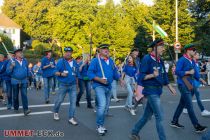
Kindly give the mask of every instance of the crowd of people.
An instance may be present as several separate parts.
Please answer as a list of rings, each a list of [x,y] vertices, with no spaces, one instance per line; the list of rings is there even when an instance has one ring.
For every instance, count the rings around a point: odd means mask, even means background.
[[[75,116],[76,107],[80,107],[80,101],[83,94],[86,92],[87,108],[96,110],[96,129],[99,135],[104,135],[108,132],[105,126],[105,120],[106,116],[111,116],[109,109],[110,102],[112,97],[118,103],[117,90],[118,81],[121,86],[126,87],[127,92],[127,96],[125,104],[125,109],[132,115],[136,115],[136,109],[139,104],[145,103],[144,112],[139,120],[132,129],[130,138],[133,140],[140,140],[139,133],[148,120],[154,115],[156,122],[156,126],[158,134],[160,140],[166,140],[165,131],[163,125],[163,116],[160,98],[162,93],[163,86],[167,86],[172,95],[176,95],[176,91],[169,82],[168,75],[170,67],[168,63],[160,58],[165,51],[163,39],[156,39],[149,47],[148,54],[143,57],[140,62],[139,56],[139,49],[133,48],[129,54],[119,65],[115,64],[114,60],[110,57],[109,44],[102,44],[97,47],[97,52],[93,59],[88,53],[86,57],[73,58],[72,55],[74,53],[73,48],[68,46],[64,48],[64,53],[62,57],[56,61],[52,56],[52,50],[45,50],[45,56],[33,66],[24,58],[22,49],[17,49],[13,52],[8,53],[6,57],[0,53],[0,98],[5,101],[8,110],[14,109],[15,113],[19,113],[19,94],[21,94],[23,109],[23,113],[27,116],[31,111],[28,107],[28,102],[27,92],[33,87],[37,90],[41,89],[43,84],[43,103],[50,104],[50,94],[56,94],[53,109],[54,110],[53,119],[56,121],[60,120],[59,111],[67,93],[69,96],[68,122],[75,126],[79,124]],[[179,128],[185,127],[179,123],[179,117],[182,112],[188,113],[196,132],[200,133],[206,130],[206,127],[200,124],[197,119],[192,104],[192,98],[195,94],[202,116],[210,115],[210,112],[204,108],[200,99],[199,87],[202,85],[210,84],[210,80],[206,81],[205,74],[210,79],[210,62],[198,63],[199,54],[193,44],[189,44],[184,47],[185,53],[172,68],[173,75],[175,75],[178,88],[181,94],[179,103],[170,124],[172,127]],[[92,88],[95,94],[95,107],[91,104]]]

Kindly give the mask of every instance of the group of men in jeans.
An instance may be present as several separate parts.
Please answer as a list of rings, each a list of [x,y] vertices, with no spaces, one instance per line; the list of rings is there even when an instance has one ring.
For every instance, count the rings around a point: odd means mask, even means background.
[[[104,125],[105,123],[105,117],[108,111],[111,96],[112,80],[119,80],[122,86],[125,82],[121,79],[114,62],[110,57],[108,44],[102,44],[98,46],[96,57],[91,60],[89,58],[80,64],[75,61],[72,56],[73,50],[71,47],[65,47],[63,57],[59,59],[57,63],[52,58],[51,50],[46,51],[46,55],[42,60],[41,68],[42,68],[45,87],[44,92],[45,102],[49,104],[49,89],[53,76],[56,76],[59,83],[59,88],[55,100],[53,117],[56,121],[60,120],[59,111],[62,102],[68,92],[70,105],[68,113],[69,118],[68,122],[73,125],[78,125],[75,115],[76,106],[79,106],[79,102],[83,92],[82,85],[85,85],[87,94],[90,94],[90,81],[92,81],[92,88],[94,89],[96,98],[96,118],[97,132],[101,135],[105,135],[107,131]],[[139,132],[154,113],[156,121],[156,126],[158,134],[160,140],[165,140],[166,137],[163,125],[163,116],[160,98],[163,86],[166,85],[174,96],[176,91],[170,84],[165,70],[164,63],[161,58],[164,51],[164,43],[162,39],[156,39],[150,46],[152,49],[151,53],[146,54],[139,65],[139,72],[138,81],[144,88],[143,93],[147,100],[146,106],[144,110],[144,113],[140,120],[136,123],[132,130],[130,138],[133,140],[139,140],[140,138],[138,134]],[[207,127],[200,125],[195,115],[192,104],[193,83],[194,79],[200,80],[200,76],[198,71],[195,66],[195,61],[191,58],[195,55],[196,49],[192,43],[184,47],[186,53],[178,60],[175,71],[178,78],[177,82],[179,90],[181,94],[181,98],[170,125],[177,128],[181,128],[185,127],[178,122],[180,115],[185,107],[187,108],[188,114],[196,132],[203,132]],[[19,106],[18,94],[20,90],[22,100],[24,115],[28,115],[30,111],[28,107],[27,90],[28,62],[23,56],[22,49],[18,49],[14,51],[14,58],[9,59],[6,66],[6,71],[11,77],[11,83],[13,91],[13,102],[14,110],[18,112]],[[92,108],[90,95],[87,95],[88,102],[87,107]],[[80,81],[80,87],[81,93],[77,95],[77,87]]]

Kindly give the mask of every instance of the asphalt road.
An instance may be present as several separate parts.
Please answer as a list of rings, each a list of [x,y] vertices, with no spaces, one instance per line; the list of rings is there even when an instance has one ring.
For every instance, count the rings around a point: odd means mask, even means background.
[[[132,116],[129,112],[124,109],[126,91],[122,89],[119,90],[119,93],[122,100],[116,103],[117,102],[112,101],[110,108],[110,113],[114,115],[113,117],[108,117],[105,121],[105,125],[109,132],[104,136],[99,136],[96,131],[95,117],[95,113],[92,108],[88,110],[84,95],[80,107],[76,109],[76,118],[80,124],[77,126],[73,126],[68,123],[68,110],[69,106],[68,101],[68,95],[65,99],[65,104],[62,105],[59,113],[60,115],[60,121],[53,121],[53,113],[52,111],[54,99],[56,95],[50,95],[51,103],[49,104],[44,104],[43,98],[43,90],[37,92],[33,89],[28,91],[29,106],[32,112],[29,116],[23,116],[21,108],[19,114],[15,114],[13,110],[7,110],[5,106],[0,102],[0,140],[18,140],[35,139],[39,140],[42,139],[49,140],[53,139],[60,140],[129,140],[129,135],[132,128],[136,121],[139,119],[143,112],[143,107],[139,105],[138,111],[136,116]],[[182,114],[180,118],[180,123],[186,127],[183,129],[176,129],[169,126],[169,122],[171,121],[172,117],[179,100],[179,92],[176,96],[172,96],[165,88],[161,98],[161,99],[162,104],[164,112],[164,124],[166,135],[168,140],[201,140],[201,137],[206,133],[200,134],[195,133],[194,129],[191,123],[187,114]],[[140,133],[141,139],[144,140],[158,140],[155,124],[155,118],[153,117],[145,126]],[[33,131],[33,137],[5,137],[6,130],[22,130]],[[201,98],[206,109],[210,111],[210,87],[205,87],[200,89],[201,94]],[[202,117],[200,111],[196,102],[193,103],[195,112],[200,124],[205,125],[210,129],[210,117]]]

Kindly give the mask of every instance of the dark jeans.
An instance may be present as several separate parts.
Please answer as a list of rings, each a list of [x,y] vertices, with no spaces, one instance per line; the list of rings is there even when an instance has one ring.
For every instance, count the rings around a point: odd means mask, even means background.
[[[6,87],[7,101],[8,99],[7,107],[10,108],[11,108],[12,104],[12,88],[11,81],[5,81]]]
[[[174,115],[173,118],[173,122],[178,122],[178,120],[182,112],[184,107],[186,107],[188,112],[189,117],[191,121],[194,126],[198,124],[198,121],[195,115],[192,103],[192,92],[194,91],[189,91],[186,86],[180,85],[178,85],[178,88],[181,94],[181,97],[178,105]]]
[[[24,111],[28,110],[28,106],[27,91],[27,83],[23,83],[25,84],[18,84],[12,85],[13,91],[13,99],[14,109],[17,110],[19,109],[19,92],[20,90],[22,101],[23,109]]]
[[[86,95],[87,105],[90,106],[91,106],[91,86],[90,81],[81,79],[80,78],[78,82],[79,86],[79,92],[77,96],[77,102],[78,104],[84,92],[84,88],[86,91]]]

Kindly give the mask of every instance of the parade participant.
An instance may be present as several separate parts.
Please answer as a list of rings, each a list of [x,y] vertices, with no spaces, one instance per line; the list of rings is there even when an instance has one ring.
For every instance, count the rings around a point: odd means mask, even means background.
[[[129,137],[133,140],[140,140],[140,138],[138,134],[139,132],[150,118],[154,114],[156,121],[156,127],[158,134],[160,140],[166,140],[166,138],[163,126],[163,116],[162,109],[160,101],[160,97],[162,93],[162,91],[163,85],[167,85],[172,94],[176,94],[176,92],[174,88],[170,85],[168,79],[164,66],[164,64],[160,57],[161,57],[164,51],[164,43],[162,39],[157,39],[149,46],[153,49],[151,53],[145,56],[141,62],[140,73],[138,78],[138,85],[140,81],[140,85],[144,86],[143,93],[144,95],[147,99],[146,107],[145,107],[143,116],[141,118],[135,125],[133,129],[132,128],[131,137]]]
[[[188,112],[189,117],[194,127],[196,132],[198,133],[206,130],[206,127],[199,124],[197,119],[195,115],[192,103],[192,93],[194,92],[193,88],[194,89],[193,85],[194,79],[199,80],[200,78],[199,72],[197,68],[196,67],[195,61],[192,59],[196,52],[195,45],[191,44],[189,44],[184,47],[185,51],[185,53],[178,61],[176,66],[176,70],[175,72],[177,76],[177,80],[178,88],[181,94],[181,97],[179,103],[177,107],[170,125],[173,127],[178,128],[184,128],[184,126],[180,124],[179,123],[178,121],[180,116],[182,112],[184,107],[186,107]]]
[[[46,50],[45,52],[46,56],[43,57],[41,61],[41,68],[43,73],[42,74],[44,82],[44,95],[45,103],[48,104],[50,102],[49,97],[50,89],[52,88],[53,82],[54,72],[53,74],[55,67],[55,62],[53,58],[52,57],[52,50]]]
[[[4,69],[3,71],[4,63],[5,63],[4,60],[4,54],[0,54],[0,99],[4,100],[3,87],[3,81]]]
[[[125,82],[128,93],[128,96],[127,97],[125,106],[126,110],[128,110],[131,114],[132,115],[136,115],[134,109],[132,107],[132,101],[134,94],[134,89],[136,89],[136,81],[135,77],[137,72],[137,67],[135,62],[132,56],[130,54],[127,59],[127,62],[124,67],[123,71],[122,78]]]
[[[34,75],[33,71],[32,67],[33,69],[33,64],[31,63],[29,63],[28,68],[29,68],[29,72],[28,79],[29,80],[28,89],[31,90],[32,88],[32,84],[34,79]]]
[[[3,66],[4,72],[3,81],[5,84],[5,88],[6,88],[5,90],[7,98],[7,109],[9,110],[11,109],[13,104],[12,103],[13,96],[12,91],[11,79],[11,75],[7,73],[6,69],[7,67],[8,62],[9,64],[10,58],[10,57],[14,58],[14,53],[10,51],[8,55],[7,54],[7,59],[3,62],[5,62],[4,64],[4,68]]]
[[[19,105],[19,91],[21,95],[23,109],[24,113],[24,115],[28,115],[31,111],[28,108],[27,88],[28,84],[28,80],[27,80],[29,72],[28,68],[28,64],[27,60],[23,57],[23,54],[22,49],[17,49],[13,52],[15,53],[15,58],[9,61],[7,65],[7,69],[6,70],[9,75],[11,75],[11,81],[13,92],[13,104],[14,110],[17,114],[18,113]]]
[[[106,135],[104,134],[108,131],[107,130],[104,126],[105,117],[107,113],[110,101],[111,95],[111,91],[110,93],[111,88],[111,84],[113,80],[113,79],[118,80],[120,77],[113,61],[109,56],[109,45],[107,44],[102,44],[98,46],[98,51],[99,53],[96,58],[92,59],[88,71],[88,78],[91,80],[93,80],[93,88],[95,91],[97,103],[96,110],[96,117],[97,131],[99,134],[100,135]],[[123,82],[120,79],[121,83]]]
[[[37,90],[41,89],[42,81],[42,76],[41,63],[39,60],[35,66],[34,64],[33,71],[33,72],[35,76],[35,81],[36,85],[35,83],[36,87],[35,85],[36,90]]]
[[[84,92],[84,89],[86,89],[86,93],[87,107],[88,108],[92,109],[93,107],[91,103],[91,82],[88,78],[87,73],[90,61],[90,56],[88,55],[86,59],[85,61],[84,59],[84,63],[83,61],[79,68],[79,75],[78,80],[79,88],[79,92],[77,96],[77,98],[76,105],[79,106],[79,103],[82,96]]]
[[[194,88],[193,95],[195,95],[197,102],[198,105],[201,111],[201,115],[204,116],[209,116],[210,114],[210,112],[204,108],[204,107],[200,98],[200,91],[199,93],[200,82],[201,82],[206,85],[207,84],[206,81],[205,81],[201,78],[200,77],[199,81],[195,79],[194,80],[193,84]],[[197,51],[193,57],[193,61],[194,60],[196,65],[195,66],[197,70],[198,68],[198,72],[200,71],[199,68],[198,60],[200,57],[199,53]],[[186,108],[184,108],[183,111],[183,113],[188,113]]]
[[[59,59],[56,65],[55,72],[54,72],[57,77],[57,79],[59,83],[59,88],[57,92],[57,96],[55,100],[54,111],[54,120],[59,120],[59,114],[58,114],[61,104],[64,100],[65,97],[67,93],[69,94],[70,106],[68,115],[69,119],[68,122],[73,125],[77,125],[79,123],[75,120],[74,116],[76,107],[76,103],[77,85],[77,72],[78,66],[76,62],[72,57],[73,49],[70,47],[65,47],[64,50],[64,54],[63,58]]]

